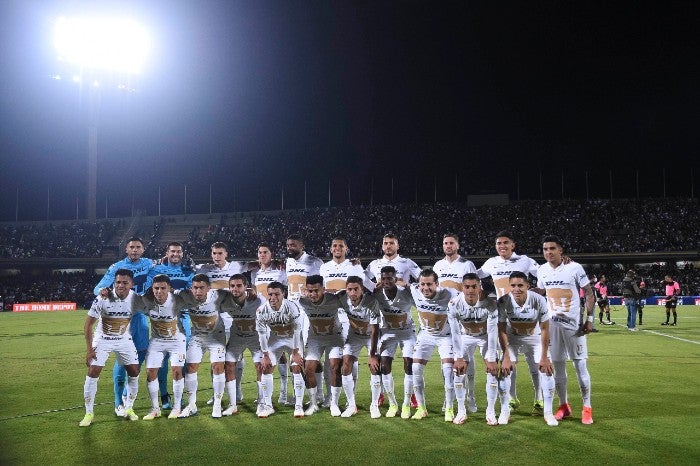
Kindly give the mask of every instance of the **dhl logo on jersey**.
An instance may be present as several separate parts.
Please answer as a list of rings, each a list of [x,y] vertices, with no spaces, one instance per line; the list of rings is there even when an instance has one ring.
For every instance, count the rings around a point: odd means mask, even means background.
[[[288,272],[286,273],[291,274],[298,274],[305,273],[307,272],[305,268],[290,268]]]
[[[562,285],[566,285],[566,282],[559,280],[552,280],[550,281],[545,281],[545,286],[551,287],[556,286]]]
[[[429,312],[433,313],[438,312],[446,312],[446,309],[443,308],[438,305],[434,304],[433,305],[429,304],[417,303],[416,306],[419,311]]]

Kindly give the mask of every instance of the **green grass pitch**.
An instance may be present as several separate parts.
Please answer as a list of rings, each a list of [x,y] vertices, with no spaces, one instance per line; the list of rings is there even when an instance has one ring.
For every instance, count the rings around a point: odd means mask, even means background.
[[[82,390],[85,375],[83,327],[85,311],[56,313],[0,313],[0,464],[184,464],[193,463],[284,464],[297,461],[308,464],[464,464],[468,462],[506,464],[700,464],[700,307],[679,306],[679,327],[661,327],[663,308],[649,305],[644,310],[645,323],[640,332],[630,333],[623,326],[627,311],[618,305],[612,315],[618,326],[598,326],[600,332],[589,337],[589,370],[591,374],[594,425],[580,424],[581,403],[573,367],[569,363],[569,397],[575,416],[549,428],[541,418],[530,415],[533,398],[530,380],[523,361],[519,366],[518,389],[522,407],[513,414],[510,425],[490,427],[484,421],[485,401],[483,363],[477,362],[477,402],[480,409],[462,426],[445,423],[440,409],[443,397],[439,359],[434,355],[426,370],[429,417],[421,421],[370,418],[368,373],[365,356],[360,359],[360,377],[357,394],[360,412],[351,419],[332,418],[327,410],[311,417],[294,420],[291,407],[281,407],[269,419],[259,419],[254,416],[256,390],[250,358],[243,378],[244,398],[237,416],[213,420],[205,403],[212,391],[207,363],[200,370],[199,415],[191,419],[130,422],[114,417],[112,401],[111,357],[99,381],[94,424],[88,428],[77,427],[83,415]],[[141,417],[150,410],[143,373],[135,410]],[[395,361],[394,370],[398,392],[402,392],[403,378],[402,363]]]

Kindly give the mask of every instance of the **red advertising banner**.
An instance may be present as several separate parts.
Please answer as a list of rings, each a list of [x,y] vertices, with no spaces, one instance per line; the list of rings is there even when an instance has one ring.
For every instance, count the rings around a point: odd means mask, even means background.
[[[73,311],[77,309],[77,304],[74,302],[40,302],[33,303],[13,304],[13,312],[33,312],[56,311]]]

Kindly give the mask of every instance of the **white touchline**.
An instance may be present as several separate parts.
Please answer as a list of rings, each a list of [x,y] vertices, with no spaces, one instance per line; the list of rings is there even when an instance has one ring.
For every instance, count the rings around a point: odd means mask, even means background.
[[[681,338],[669,335],[654,331],[645,329],[642,331],[646,332],[661,336],[670,338],[685,342],[696,344],[700,344],[700,342]]]

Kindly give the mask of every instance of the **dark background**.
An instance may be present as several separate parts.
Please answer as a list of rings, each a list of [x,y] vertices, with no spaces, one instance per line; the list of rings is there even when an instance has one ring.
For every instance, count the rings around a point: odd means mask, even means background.
[[[188,213],[208,213],[210,184],[213,212],[280,208],[284,189],[284,208],[297,208],[308,207],[328,205],[330,184],[331,205],[465,200],[468,194],[507,193],[514,199],[612,197],[632,197],[697,195],[699,132],[697,9],[694,2],[572,2],[240,1],[61,2],[8,0],[0,4],[0,220],[41,220],[50,219],[77,218],[86,218],[88,109],[92,93],[85,87],[49,78],[62,70],[51,44],[54,20],[60,15],[113,12],[134,17],[150,30],[154,48],[142,74],[129,78],[137,92],[127,93],[105,84],[99,93],[97,217],[129,216],[133,207],[157,215],[159,186],[162,214],[184,213],[186,184]],[[101,76],[113,85],[123,76]]]

